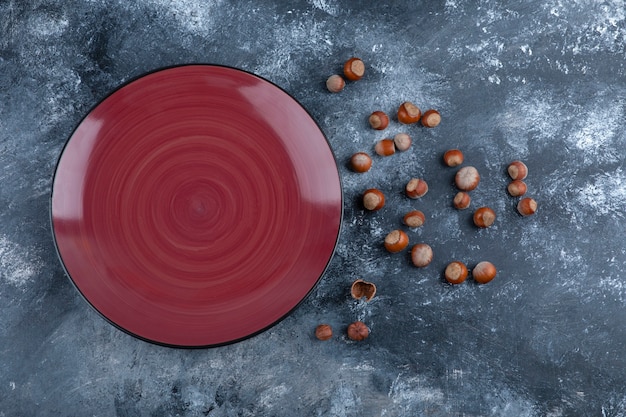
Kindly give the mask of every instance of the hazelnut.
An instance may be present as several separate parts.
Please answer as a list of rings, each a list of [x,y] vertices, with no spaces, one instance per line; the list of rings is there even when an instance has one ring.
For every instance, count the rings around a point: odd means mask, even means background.
[[[368,120],[371,127],[377,130],[383,130],[387,127],[389,123],[389,119],[386,113],[382,111],[378,110],[371,113]]]
[[[449,283],[454,284],[460,284],[466,280],[468,274],[468,270],[465,264],[459,261],[454,261],[449,264],[446,268],[444,274],[445,278]]]
[[[420,227],[425,223],[425,217],[424,213],[418,210],[414,210],[407,213],[403,218],[404,224],[411,228],[415,228]]]
[[[332,75],[327,79],[326,83],[326,86],[329,91],[333,93],[337,93],[341,91],[342,91],[345,86],[345,82],[343,78],[339,75],[335,74],[336,75]]]
[[[344,63],[344,69],[343,67],[344,74],[346,78],[352,81],[356,81],[362,78],[365,71],[365,67],[364,63],[360,58],[352,57]]]
[[[462,152],[458,149],[451,149],[446,151],[443,156],[443,160],[446,165],[450,167],[454,167],[462,164],[464,160],[464,156]]]
[[[413,264],[417,267],[425,267],[430,264],[433,258],[433,252],[431,247],[427,244],[423,243],[420,243],[413,246],[411,250],[411,259]]]
[[[417,106],[410,102],[403,102],[399,107],[397,112],[398,122],[405,124],[410,124],[415,123],[419,121],[421,117],[421,110]]]
[[[321,324],[316,327],[315,332],[315,337],[320,340],[323,341],[329,340],[332,336],[332,329],[330,325],[326,324]]]
[[[491,208],[487,207],[480,207],[474,212],[473,219],[474,224],[478,227],[482,228],[486,228],[491,226],[495,221],[496,217],[496,213]]]
[[[367,210],[374,211],[379,210],[383,207],[385,203],[385,199],[384,195],[380,190],[373,188],[374,189],[369,189],[364,192],[363,197],[363,202],[364,206]]]
[[[526,178],[528,172],[527,167],[523,162],[518,160],[510,163],[507,169],[508,173],[513,180],[522,180]]]
[[[441,117],[439,112],[437,110],[431,109],[429,110],[428,110],[422,115],[421,122],[423,126],[429,128],[433,128],[439,125],[441,121]]]
[[[351,287],[351,296],[355,299],[359,300],[364,297],[367,302],[368,302],[373,298],[376,293],[376,288],[375,284],[365,281],[361,279],[356,279],[353,283]]]
[[[458,188],[463,191],[470,191],[475,189],[478,185],[480,180],[480,176],[476,168],[472,166],[465,166],[459,170],[456,174],[455,179],[455,183]]]
[[[347,334],[349,339],[356,341],[361,341],[365,339],[369,336],[370,331],[368,327],[361,321],[357,321],[350,324],[347,329]]]
[[[393,140],[397,149],[400,151],[405,151],[409,149],[411,147],[412,141],[411,137],[406,133],[399,133],[395,135]]]
[[[468,192],[460,191],[455,196],[453,200],[453,204],[455,208],[460,210],[467,209],[469,206],[471,202],[471,197]]]
[[[362,173],[369,171],[371,167],[372,163],[372,159],[367,153],[363,152],[359,152],[354,154],[351,158],[350,163],[352,168],[355,172]]]
[[[521,196],[525,194],[527,190],[527,185],[521,180],[513,180],[507,187],[507,189],[510,195],[516,197]]]
[[[486,261],[482,261],[476,265],[472,271],[472,276],[476,282],[483,284],[490,282],[496,275],[497,271],[494,265],[490,262]]]
[[[379,141],[378,141],[375,146],[375,151],[378,155],[383,156],[389,156],[395,153],[395,145],[393,140],[391,139],[383,139]]]
[[[394,230],[385,237],[384,241],[384,245],[387,250],[392,253],[396,253],[401,251],[408,246],[409,242],[408,236],[404,231],[400,230]]]
[[[529,216],[535,213],[537,209],[537,202],[533,199],[529,197],[528,197],[521,199],[518,203],[517,208],[518,212],[523,216]]]
[[[422,179],[412,178],[407,184],[405,188],[406,195],[410,198],[414,199],[419,198],[425,195],[428,191],[428,186],[426,182]]]

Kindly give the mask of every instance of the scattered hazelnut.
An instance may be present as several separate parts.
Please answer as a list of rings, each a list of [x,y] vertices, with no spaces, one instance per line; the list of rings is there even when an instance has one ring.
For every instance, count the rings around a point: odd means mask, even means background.
[[[518,204],[517,207],[518,212],[523,216],[529,216],[535,213],[537,209],[537,202],[533,199],[529,197],[528,197],[521,199]]]
[[[394,136],[394,141],[396,148],[400,151],[405,151],[409,149],[411,147],[412,141],[411,137],[408,134],[404,133],[399,133]]]
[[[411,259],[413,263],[416,267],[425,267],[430,264],[433,258],[433,252],[431,247],[427,244],[423,243],[420,243],[413,246],[411,250]]]
[[[468,274],[468,270],[465,264],[459,261],[454,261],[449,264],[446,268],[444,274],[445,278],[449,283],[454,284],[460,284],[466,280]]]
[[[377,110],[370,115],[368,120],[371,127],[377,130],[383,130],[387,127],[389,123],[389,119],[386,113],[382,112],[384,111]]]
[[[343,70],[346,78],[352,81],[356,81],[362,78],[365,71],[365,67],[364,63],[360,58],[353,57],[345,62]]]
[[[315,337],[320,340],[323,341],[329,340],[332,336],[332,329],[330,325],[326,324],[321,324],[316,327],[315,332]]]
[[[444,153],[443,158],[445,165],[450,167],[454,167],[462,164],[464,160],[464,156],[462,152],[458,149],[450,149]]]
[[[375,151],[378,155],[383,156],[389,156],[395,153],[395,145],[393,140],[391,139],[383,139],[379,141],[378,141],[375,146]]]
[[[507,169],[508,173],[513,180],[522,180],[526,178],[528,172],[527,167],[524,163],[518,160],[519,161],[514,161],[509,165]]]
[[[379,210],[383,207],[385,203],[385,199],[384,195],[380,190],[373,188],[374,189],[369,189],[364,192],[363,197],[363,202],[364,206],[367,210],[374,211]]]
[[[326,83],[326,86],[329,91],[333,93],[337,93],[341,91],[342,91],[345,86],[345,82],[343,78],[339,75],[335,74],[336,75],[332,75],[327,79]]]
[[[527,185],[521,180],[513,180],[507,187],[507,189],[510,195],[515,197],[524,195],[526,193],[527,189]]]
[[[404,231],[400,230],[394,230],[385,237],[384,241],[384,245],[387,250],[392,253],[396,253],[401,251],[407,247],[409,243],[409,240],[407,235]]]
[[[494,265],[490,262],[486,261],[482,261],[476,265],[472,271],[472,276],[476,282],[483,284],[490,282],[496,275],[497,271]]]
[[[352,168],[355,172],[362,173],[369,171],[371,167],[372,163],[372,159],[367,153],[363,152],[358,152],[353,155],[350,162]]]
[[[376,288],[375,284],[365,281],[361,279],[356,279],[353,283],[351,287],[351,296],[355,299],[359,300],[364,297],[367,302],[368,302],[373,298],[376,293]]]
[[[468,192],[460,191],[455,196],[453,200],[453,204],[456,209],[463,210],[468,208],[471,202],[471,197]]]
[[[410,102],[403,102],[398,109],[397,116],[400,123],[406,124],[410,124],[415,123],[419,121],[421,117],[421,110],[417,106]]]
[[[455,183],[458,188],[463,191],[470,191],[475,189],[478,185],[480,180],[480,176],[476,168],[472,166],[465,166],[459,170],[456,174],[455,179]]]
[[[421,122],[424,127],[431,128],[435,127],[439,125],[441,121],[441,117],[440,114],[437,110],[431,109],[429,110],[428,110],[422,115]]]
[[[349,339],[356,341],[361,341],[365,339],[369,336],[370,331],[368,327],[361,321],[357,321],[350,324],[347,329],[347,334]]]
[[[496,217],[496,213],[491,208],[487,207],[480,207],[474,212],[473,219],[474,224],[478,227],[482,228],[486,228],[491,226],[495,221]]]
[[[428,191],[428,187],[427,183],[423,179],[419,179],[413,178],[407,184],[405,188],[406,195],[410,198],[414,199],[419,198],[425,195]]]
[[[425,216],[423,212],[418,210],[414,210],[407,213],[403,218],[404,224],[411,228],[415,228],[420,227],[424,224],[425,220]]]

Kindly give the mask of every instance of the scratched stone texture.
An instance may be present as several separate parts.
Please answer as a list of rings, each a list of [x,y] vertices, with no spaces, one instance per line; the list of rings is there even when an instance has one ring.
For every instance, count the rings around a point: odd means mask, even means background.
[[[361,1],[338,0],[254,1],[198,0],[2,0],[0,10],[0,416],[480,416],[626,416],[626,225],[626,69],[626,11],[623,0],[531,0]],[[48,203],[55,164],[66,140],[84,115],[117,86],[156,68],[187,63],[213,63],[243,68],[276,83],[304,105],[327,136],[338,162],[344,190],[344,219],[336,253],[316,288],[294,313],[264,333],[239,343],[212,349],[188,350],[167,348],[140,341],[109,324],[84,301],[64,273],[52,242]],[[490,205],[499,215],[494,226],[481,231],[471,224],[471,212],[452,209],[454,168],[444,167],[440,157],[448,148],[460,148],[483,176],[471,206]],[[407,251],[391,255],[381,246],[386,233],[400,227],[403,214],[412,208],[426,212],[425,226],[406,230],[412,243],[427,242],[434,248],[434,260],[426,269],[413,268]],[[380,109],[392,114],[404,100],[441,111],[442,123],[433,129],[401,125],[394,118],[383,133],[367,126],[368,113]],[[412,135],[412,149],[386,158],[375,156],[372,170],[364,175],[351,172],[346,161],[358,150],[372,153],[375,142],[402,131]],[[506,166],[517,158],[529,165],[528,192],[540,204],[536,215],[524,219],[515,212],[516,199],[508,196]],[[441,274],[449,262],[459,259],[471,266],[488,259],[498,267],[498,277],[485,286],[469,280],[458,287],[445,284]],[[323,84],[350,56],[361,56],[367,67],[365,78],[332,95]],[[387,196],[387,205],[377,213],[365,212],[359,202],[362,191],[378,186]],[[376,283],[379,294],[370,302],[352,300],[348,288],[357,277]],[[402,189],[412,176],[427,179],[429,194],[418,200],[407,200]],[[347,324],[362,319],[371,329],[370,338],[357,344],[344,337]],[[336,335],[328,342],[317,342],[312,333],[318,323],[331,323]]]

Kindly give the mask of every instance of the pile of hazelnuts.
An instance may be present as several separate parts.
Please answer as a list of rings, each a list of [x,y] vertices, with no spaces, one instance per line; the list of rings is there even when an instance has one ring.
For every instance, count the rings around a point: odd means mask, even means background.
[[[511,180],[507,188],[509,195],[520,198],[516,207],[521,216],[530,216],[537,211],[537,202],[529,197],[523,197],[528,189],[524,181],[528,172],[527,166],[521,161],[514,161],[509,164],[507,170]],[[451,203],[459,211],[470,207],[471,199],[470,192],[478,187],[480,175],[476,168],[468,165],[460,168],[456,173],[454,182],[458,190]],[[419,123],[425,128],[434,128],[441,123],[441,114],[433,108],[422,113],[420,108],[411,102],[405,101],[397,108],[397,120],[402,124],[407,125]],[[412,138],[406,133],[398,133],[392,138],[381,139],[374,145],[374,152],[383,158],[392,155],[397,151],[406,151],[412,146]],[[387,234],[383,243],[389,253],[399,253],[409,246],[409,238],[406,232],[397,228]],[[433,260],[433,251],[429,244],[421,242],[411,246],[411,263],[418,268],[427,267]],[[448,263],[443,275],[446,281],[451,284],[459,284],[465,281],[469,274],[467,266],[459,260]],[[497,273],[496,267],[490,261],[481,261],[475,265],[471,272],[472,279],[480,284],[485,284],[494,279]],[[363,191],[362,200],[364,208],[369,211],[377,211],[385,207],[385,196],[379,189],[371,188]],[[358,279],[351,286],[351,296],[358,300],[370,301],[376,293],[375,284]],[[481,206],[474,211],[473,222],[477,228],[487,228],[493,225],[496,219],[496,212],[488,206]],[[365,72],[365,66],[362,60],[354,57],[346,61],[343,68],[344,77],[350,81],[357,81],[362,78]],[[428,191],[428,183],[422,178],[412,178],[406,183],[404,190],[407,197],[413,199],[422,198]],[[372,168],[372,157],[366,152],[357,152],[350,158],[350,166],[355,173],[366,173]],[[390,121],[389,117],[384,111],[376,110],[369,115],[368,122],[373,129],[382,131],[388,127]],[[369,336],[369,329],[361,320],[350,324],[347,329],[347,336],[352,340],[363,340]],[[417,228],[423,226],[426,220],[425,214],[419,210],[411,210],[403,216],[403,223],[410,228]],[[458,167],[464,163],[464,155],[460,149],[450,149],[443,154],[443,163],[449,167]],[[334,94],[342,91],[346,83],[341,75],[335,74],[328,78],[326,84],[328,90]],[[329,340],[332,336],[332,327],[327,324],[320,324],[314,333],[319,340]]]

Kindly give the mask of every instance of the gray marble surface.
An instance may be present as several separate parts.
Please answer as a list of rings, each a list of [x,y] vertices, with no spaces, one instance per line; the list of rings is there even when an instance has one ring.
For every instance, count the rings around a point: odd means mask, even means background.
[[[623,148],[626,143],[626,13],[623,0],[439,1],[356,2],[345,0],[250,1],[202,0],[69,0],[2,0],[0,12],[0,416],[626,416],[626,311],[625,249],[626,173]],[[81,118],[110,91],[130,79],[164,66],[201,62],[233,66],[259,74],[285,89],[307,108],[328,137],[339,164],[345,194],[343,227],[333,261],[317,287],[293,314],[266,332],[239,343],[214,349],[186,350],[167,348],[140,341],[110,325],[88,306],[66,277],[55,253],[48,216],[51,180],[61,148]],[[499,216],[494,227],[480,231],[471,224],[471,212],[452,209],[454,170],[440,163],[444,150],[458,146],[483,177],[472,204],[493,206]],[[436,252],[433,264],[421,270],[412,266],[406,252],[390,256],[381,245],[387,232],[400,226],[401,215],[412,207],[427,213],[426,226],[407,232],[412,243],[428,242]],[[433,130],[393,123],[383,134],[367,127],[367,115],[376,108],[392,113],[404,99],[442,111],[442,124]],[[385,158],[375,157],[373,171],[360,175],[349,171],[346,160],[356,151],[372,152],[375,141],[405,130],[415,139],[410,151]],[[498,278],[486,285],[446,286],[441,275],[447,263],[459,258],[471,266],[484,258],[498,265]],[[540,204],[536,215],[527,219],[515,214],[516,200],[506,194],[506,165],[515,158],[527,162],[529,192]],[[323,82],[354,54],[366,62],[367,76],[334,95],[326,91]],[[385,209],[366,214],[358,201],[362,190],[378,186],[389,197]],[[379,293],[370,303],[349,297],[349,286],[356,277],[377,283]],[[423,199],[412,201],[402,195],[405,182],[416,175],[427,179],[431,190]],[[357,344],[344,337],[345,327],[357,318],[371,326],[371,337]],[[337,335],[327,343],[314,340],[313,329],[321,322],[331,323]]]

